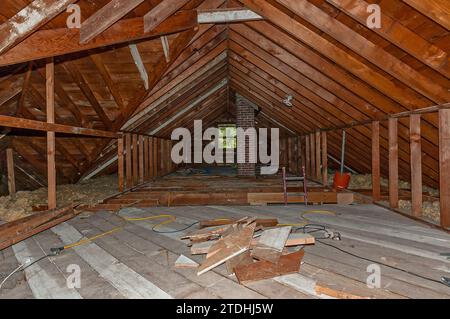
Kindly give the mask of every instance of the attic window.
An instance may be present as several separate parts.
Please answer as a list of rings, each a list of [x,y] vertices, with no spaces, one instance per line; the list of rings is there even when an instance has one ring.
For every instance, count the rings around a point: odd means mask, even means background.
[[[236,132],[236,125],[232,124],[221,124],[223,125],[218,125],[219,131],[219,145],[224,149],[236,149],[237,145]]]

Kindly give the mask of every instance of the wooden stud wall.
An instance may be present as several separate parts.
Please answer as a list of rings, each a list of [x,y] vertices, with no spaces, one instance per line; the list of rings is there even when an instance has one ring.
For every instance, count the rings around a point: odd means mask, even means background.
[[[168,174],[176,170],[177,166],[171,161],[171,155],[172,141],[164,139],[136,134],[125,133],[123,137],[118,138],[118,177],[119,191],[122,192],[157,178]]]

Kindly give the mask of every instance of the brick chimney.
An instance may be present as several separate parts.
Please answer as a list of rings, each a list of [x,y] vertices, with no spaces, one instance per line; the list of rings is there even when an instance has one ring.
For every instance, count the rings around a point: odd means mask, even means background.
[[[237,127],[241,127],[245,130],[251,127],[255,127],[255,111],[250,102],[239,94],[236,94],[236,123]],[[238,176],[256,176],[256,163],[248,163],[249,159],[249,152],[248,143],[246,143],[245,154],[246,163],[238,163]]]

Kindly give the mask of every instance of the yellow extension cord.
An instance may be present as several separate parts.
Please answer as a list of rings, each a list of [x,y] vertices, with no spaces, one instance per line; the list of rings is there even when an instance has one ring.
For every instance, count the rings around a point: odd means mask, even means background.
[[[167,219],[154,226],[154,228],[164,225],[166,225],[176,221],[176,217],[172,215],[168,214],[162,214],[153,216],[137,218],[125,218],[119,215],[118,216],[124,220],[125,224],[122,226],[117,227],[105,232],[89,238],[83,239],[77,242],[64,246],[64,250],[72,248],[86,244],[91,242],[95,240],[122,230],[127,222],[136,221],[144,221],[163,218]],[[314,214],[328,215],[333,216],[337,216],[336,212],[324,210],[309,210],[311,211],[306,211],[300,214],[301,219],[305,222],[294,224],[279,224],[276,226],[286,226],[301,227],[306,225],[311,221],[305,217],[305,215]],[[230,219],[225,218],[223,219],[217,219],[214,221],[229,221]]]

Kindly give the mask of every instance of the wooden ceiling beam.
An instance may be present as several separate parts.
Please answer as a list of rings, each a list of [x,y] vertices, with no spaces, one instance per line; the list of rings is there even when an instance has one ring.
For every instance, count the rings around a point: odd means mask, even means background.
[[[80,30],[80,43],[85,44],[93,39],[111,26],[143,2],[145,0],[112,0],[109,2],[99,10],[92,15],[82,23]]]
[[[165,72],[170,66],[170,64],[173,60],[168,63],[165,58],[163,53],[154,67],[153,72],[149,76],[149,90],[146,90],[143,94],[139,95],[132,100],[127,105],[116,119],[113,126],[113,131],[117,131],[121,128],[124,123],[136,110],[139,106],[144,100],[147,95],[153,88],[161,78]],[[170,56],[174,57],[174,60],[179,56],[189,43],[198,30],[197,26],[196,28],[180,33],[177,37],[172,43]]]
[[[299,22],[264,0],[239,0],[248,7],[266,18],[289,34],[325,56],[387,96],[403,105],[408,109],[415,109],[430,106],[428,102],[423,100],[420,95],[408,89],[398,85],[389,79],[380,74],[361,61],[348,54],[347,52],[320,35],[314,32]]]
[[[328,108],[329,116],[324,113],[325,119],[321,114],[321,109],[316,107],[308,111],[310,108],[304,105],[298,109],[309,114],[299,114],[299,116],[293,115],[297,120],[304,118],[308,118],[310,122],[315,124],[314,129],[327,122],[329,123],[333,123],[333,119],[338,119],[333,108]],[[356,133],[360,134],[358,138],[363,140],[365,144],[371,141],[367,138],[370,136],[370,130],[363,126],[356,128],[355,134]],[[270,91],[274,84],[265,84],[265,87],[256,88],[251,86],[247,88],[254,92],[259,92],[260,95],[264,95],[266,90]],[[402,145],[403,158],[407,161],[408,155],[406,151],[408,148],[408,143],[407,138],[403,138],[400,142]],[[428,168],[428,172],[436,174],[436,164],[428,158],[425,164]],[[237,79],[240,81],[252,81],[249,79],[243,80],[244,77],[251,76],[248,69],[247,71],[243,71]],[[234,70],[234,66],[232,61],[232,69],[231,67],[232,81],[236,76],[236,71]],[[278,93],[273,90],[271,95],[267,95],[266,98],[270,99],[277,96]],[[431,152],[437,147],[428,144],[428,151]],[[409,133],[408,127],[406,127],[403,132],[407,137]],[[278,99],[282,99],[282,96],[278,95]],[[294,113],[297,108],[293,108]],[[383,140],[384,144],[388,142]],[[273,70],[270,74],[274,74]]]
[[[150,105],[148,111],[145,112],[145,117],[138,121],[133,123],[132,130],[139,128],[144,124],[148,123],[152,123],[152,119],[155,114],[158,114],[163,111],[174,105],[177,107],[180,103],[180,107],[184,104],[189,102],[192,98],[193,92],[199,92],[203,90],[207,85],[211,83],[210,79],[217,74],[219,74],[223,77],[222,73],[226,68],[226,64],[222,62],[206,72],[207,73],[202,73],[202,76],[187,82],[175,92],[173,94],[168,95],[163,99],[161,99]]]
[[[398,59],[341,22],[306,0],[275,0],[322,31],[329,35],[344,45],[357,54],[363,57],[414,90],[436,103],[444,103],[450,101],[450,92],[446,89],[423,75],[404,62]]]
[[[54,86],[57,99],[59,106],[67,108],[73,116],[75,120],[76,125],[83,127],[88,123],[85,117],[75,104],[70,97],[66,92],[62,86],[60,81],[55,81]],[[45,81],[45,73],[43,68],[37,68],[37,74]]]
[[[106,86],[110,92],[113,98],[119,109],[123,109],[125,104],[121,95],[119,89],[117,85],[113,80],[103,61],[101,54],[93,52],[89,57],[94,63],[95,64],[98,71],[102,77],[104,81]]]
[[[66,9],[68,5],[78,1],[76,0],[35,0],[28,5],[7,21],[0,25],[0,54],[5,52],[9,49],[13,47],[32,33]]]
[[[144,17],[144,32],[150,32],[160,25],[162,22],[178,11],[191,0],[164,0],[149,11]]]
[[[151,113],[146,116],[147,120],[137,129],[142,132],[146,132],[153,127],[164,122],[167,119],[173,117],[175,113],[184,108],[194,100],[205,94],[208,91],[221,80],[226,79],[226,66],[224,65],[219,69],[210,75],[203,78],[199,79],[193,83],[193,86],[188,87],[179,95],[174,97],[159,105],[155,106]]]
[[[401,0],[412,7],[418,11],[422,14],[428,17],[445,28],[450,31],[450,3],[446,0]]]
[[[200,9],[198,11],[198,20],[199,24],[227,23],[245,22],[248,21],[262,20],[264,18],[254,12],[245,8],[225,8],[220,10],[216,9],[208,9],[204,10]]]
[[[401,24],[399,20],[392,18],[381,11],[381,28],[376,28],[370,29],[379,35],[407,52],[422,62],[448,78],[450,78],[450,66],[448,53],[436,46]],[[362,25],[366,26],[368,17],[370,14],[367,10],[369,3],[363,0],[327,0],[327,2],[344,12]]]
[[[321,126],[324,122],[333,123],[333,119],[339,120],[343,116],[336,113],[337,109],[331,105],[331,108],[319,103],[319,107],[310,106],[306,104],[298,109],[307,112],[310,108],[313,113],[308,115],[300,114],[300,116],[294,116],[298,119],[302,118],[306,116],[311,121],[317,125],[314,129]],[[404,149],[408,149],[408,142],[407,137],[409,133],[408,126],[402,127],[400,138],[402,138],[401,143]],[[280,83],[286,82],[286,79],[278,78],[277,81],[267,84],[265,88],[261,88],[261,94],[268,90],[271,90],[271,86],[280,86]],[[433,152],[437,150],[436,146],[429,143],[427,143],[426,149],[426,153],[431,154],[434,159],[437,155]],[[363,126],[356,131],[361,131],[361,138],[366,139],[370,135],[370,131]],[[435,163],[430,158],[427,159],[425,164],[431,169],[435,169]],[[269,70],[271,75],[276,76],[279,72],[276,70],[272,70],[267,65],[266,67],[262,66],[263,70]],[[244,61],[240,60],[237,64],[244,66],[249,66]],[[240,75],[247,74],[251,75],[250,70],[246,70]],[[267,98],[270,98],[276,96],[277,92],[273,90],[273,94]],[[323,108],[329,114],[321,114]],[[233,68],[236,64],[232,60],[231,62]],[[315,122],[317,118],[322,118],[319,122]],[[351,120],[351,117],[347,117],[347,121]],[[262,75],[262,78],[267,78],[267,76]],[[254,73],[259,71],[253,69]],[[231,57],[232,59],[234,57],[232,52]],[[279,95],[279,100],[283,97]],[[260,69],[259,72],[265,72]],[[255,90],[254,88],[250,88],[248,89]],[[408,156],[405,153],[405,158]],[[232,50],[233,46],[231,46]]]
[[[70,134],[79,135],[99,137],[106,138],[116,138],[119,136],[117,134],[112,132],[93,129],[77,127],[59,124],[49,123],[27,119],[8,116],[0,115],[0,126],[30,130],[34,130],[48,132],[50,131],[58,133]]]
[[[41,30],[37,31],[22,42],[0,56],[0,66],[4,66],[9,65],[78,52],[98,48],[142,40],[180,32],[194,28],[197,24],[197,14],[195,10],[188,10],[179,12],[167,19],[151,32],[147,33],[143,31],[144,24],[142,18],[132,18],[119,21],[94,39],[85,44],[79,44],[80,30],[63,28],[59,29]]]
[[[297,59],[301,59],[321,72],[327,81],[322,80],[317,71],[303,73],[328,91],[333,90],[322,97],[330,103],[337,105],[341,108],[346,106],[326,98],[332,94],[337,96],[351,105],[357,110],[363,112],[372,118],[381,118],[387,114],[402,112],[404,108],[378,92],[361,81],[348,74],[338,66],[321,57],[307,48],[297,42],[284,33],[266,23],[249,23],[249,26],[259,33],[252,32],[244,26],[235,26],[231,27],[232,30],[239,31],[239,34],[245,36],[246,40],[238,41],[248,43],[253,42],[268,52],[271,52],[271,56],[277,57],[285,63],[289,65],[298,65],[296,71],[302,71],[303,62],[289,57],[294,53]],[[436,135],[437,123],[429,120],[423,121],[424,137],[430,142],[437,146],[438,140]],[[270,40],[278,45],[274,46],[267,41],[262,35],[270,36]],[[339,85],[343,86],[348,90],[344,90],[332,82],[339,78]],[[308,95],[306,91],[303,95],[314,101],[314,96]],[[409,123],[402,123],[405,128],[409,127]],[[304,92],[299,87],[297,89],[299,93]],[[299,83],[305,84],[308,82],[300,81]],[[232,33],[231,38],[236,37]],[[255,48],[252,52],[258,52]],[[348,109],[344,110],[347,114]]]
[[[85,79],[83,75],[76,65],[71,61],[67,61],[61,64],[60,64],[71,77],[87,99],[107,130],[112,130],[112,122],[107,115],[103,109],[103,108],[99,103],[91,89]]]

